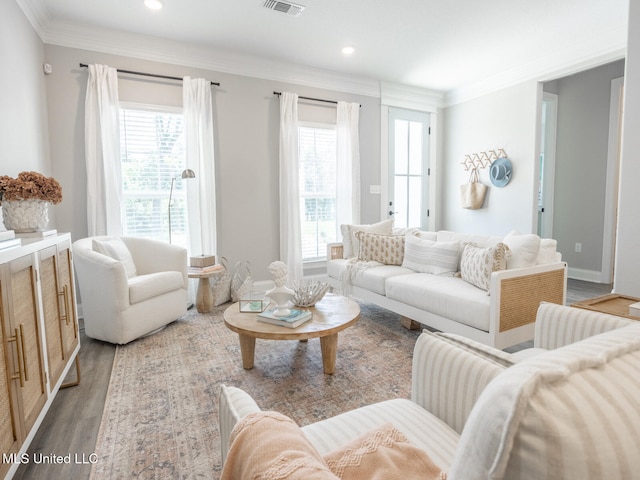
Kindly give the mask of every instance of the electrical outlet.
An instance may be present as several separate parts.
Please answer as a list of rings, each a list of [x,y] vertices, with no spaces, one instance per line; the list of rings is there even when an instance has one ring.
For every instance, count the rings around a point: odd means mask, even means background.
[[[582,243],[576,243],[575,246],[575,252],[577,253],[581,253],[582,251]]]

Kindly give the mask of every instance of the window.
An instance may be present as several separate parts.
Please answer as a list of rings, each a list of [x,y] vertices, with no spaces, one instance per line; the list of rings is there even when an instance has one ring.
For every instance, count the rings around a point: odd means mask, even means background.
[[[185,182],[180,179],[180,174],[185,167],[185,157],[183,127],[183,115],[179,109],[144,107],[123,107],[120,112],[121,160],[122,164],[124,235],[150,238],[169,242],[169,200],[172,178],[176,179],[173,188],[171,215],[171,243],[187,247],[187,220]]]
[[[299,129],[300,206],[301,218],[303,262],[308,262],[326,259],[327,244],[335,241],[337,237],[336,196],[336,131],[334,125],[319,125],[303,124]]]

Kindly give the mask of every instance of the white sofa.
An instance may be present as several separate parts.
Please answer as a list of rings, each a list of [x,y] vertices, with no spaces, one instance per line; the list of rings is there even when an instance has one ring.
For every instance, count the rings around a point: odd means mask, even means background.
[[[637,372],[640,367],[640,323],[595,312],[551,304],[541,304],[537,316],[534,355],[512,355],[459,336],[434,334],[425,331],[418,339],[414,350],[411,399],[394,399],[356,409],[300,428],[302,439],[318,462],[359,442],[375,429],[388,421],[448,475],[448,480],[498,479],[593,480],[603,478],[637,478],[640,466],[637,448],[640,437],[640,383]],[[222,458],[228,460],[225,470],[238,471],[259,459],[266,466],[277,460],[286,465],[290,452],[263,451],[261,459],[252,456],[259,448],[240,457],[231,449],[243,449],[243,444],[228,444],[233,428],[248,415],[260,415],[260,408],[246,392],[233,387],[222,386],[220,394],[220,423]],[[326,473],[311,478],[337,478]],[[378,453],[359,449],[363,456]],[[403,478],[431,478],[414,474]],[[301,478],[294,470],[289,478]]]
[[[514,232],[504,237],[462,234],[448,231],[430,232],[411,230],[405,232],[392,230],[390,221],[368,226],[343,226],[343,243],[328,245],[327,279],[334,289],[380,306],[397,313],[408,319],[441,331],[455,333],[501,349],[533,339],[533,325],[538,305],[543,301],[564,304],[566,297],[567,265],[556,250],[556,240],[541,239],[536,235],[521,235]],[[460,263],[466,243],[478,246],[476,253],[503,243],[510,247],[503,270],[488,272],[485,289],[465,280],[464,271],[460,275]],[[381,248],[388,253],[394,250],[386,244],[404,238],[404,252],[386,259],[370,252],[363,258],[361,250],[365,241],[377,241],[385,244]],[[454,255],[446,259],[439,252],[445,248]],[[445,266],[453,260],[455,267]]]
[[[86,335],[92,338],[116,344],[124,344],[162,328],[186,313],[188,281],[187,268],[187,253],[184,248],[145,238],[97,236],[78,240],[73,244],[74,264],[80,295]]]

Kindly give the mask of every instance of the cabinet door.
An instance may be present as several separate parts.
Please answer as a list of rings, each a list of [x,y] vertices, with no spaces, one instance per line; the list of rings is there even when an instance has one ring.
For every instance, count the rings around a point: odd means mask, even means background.
[[[61,307],[64,300],[60,298],[60,287],[58,283],[57,266],[57,249],[55,245],[39,251],[39,265],[43,311],[48,362],[51,388],[56,384],[65,366],[64,343],[62,330],[63,326],[62,311]]]
[[[14,359],[14,351],[17,355],[15,344],[15,333],[10,330],[6,306],[6,287],[8,276],[4,275],[6,269],[0,265],[0,452],[10,455],[18,452],[21,440],[24,436],[20,429],[19,417],[17,409],[18,403],[15,388],[12,388],[12,377],[17,376],[17,359]],[[11,462],[1,462],[0,467],[0,478],[4,476],[11,466]]]
[[[79,331],[75,305],[76,305],[71,246],[70,241],[59,244],[57,257],[59,297],[61,304],[60,310],[62,314],[61,322],[63,343],[64,347],[63,352],[66,364],[79,342]]]
[[[7,310],[12,330],[16,335],[15,348],[19,354],[17,359],[20,365],[19,372],[19,378],[12,380],[12,386],[16,388],[21,415],[26,431],[30,431],[45,403],[47,398],[45,377],[38,319],[38,300],[34,260],[34,256],[28,255],[9,262],[9,275],[7,295]]]

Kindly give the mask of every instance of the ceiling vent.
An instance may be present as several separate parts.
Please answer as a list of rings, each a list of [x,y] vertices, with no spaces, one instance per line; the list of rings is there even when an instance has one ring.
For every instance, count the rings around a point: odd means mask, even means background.
[[[266,0],[263,5],[265,8],[284,13],[294,16],[299,16],[305,8],[304,6],[280,0]]]

